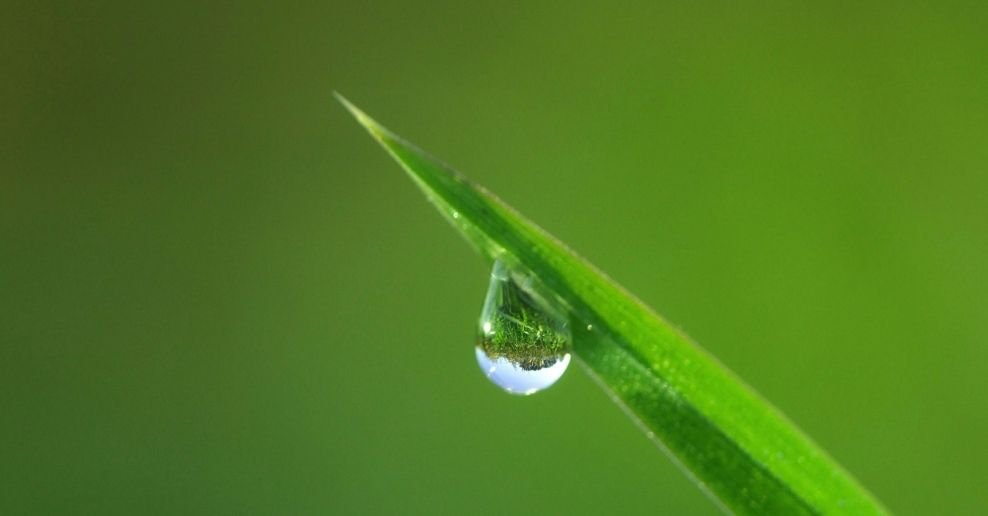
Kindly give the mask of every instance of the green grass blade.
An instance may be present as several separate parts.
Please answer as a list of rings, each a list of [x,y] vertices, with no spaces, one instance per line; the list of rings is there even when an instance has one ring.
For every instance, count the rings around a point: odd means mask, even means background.
[[[853,478],[781,414],[695,343],[579,256],[490,193],[432,157],[388,131],[339,95],[338,99],[403,168],[441,212],[481,254],[531,271],[567,311],[574,331],[573,352],[592,376],[695,481],[727,511],[752,514],[885,513],[885,509]]]

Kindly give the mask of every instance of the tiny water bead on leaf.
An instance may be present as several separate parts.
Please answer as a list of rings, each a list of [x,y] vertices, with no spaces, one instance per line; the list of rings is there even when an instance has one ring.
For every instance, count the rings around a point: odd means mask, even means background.
[[[513,274],[501,260],[495,260],[489,286],[479,321],[479,337],[475,352],[478,363],[485,375],[498,386],[512,394],[529,395],[551,386],[564,374],[570,362],[570,334],[565,318],[557,313],[536,291],[532,276]]]

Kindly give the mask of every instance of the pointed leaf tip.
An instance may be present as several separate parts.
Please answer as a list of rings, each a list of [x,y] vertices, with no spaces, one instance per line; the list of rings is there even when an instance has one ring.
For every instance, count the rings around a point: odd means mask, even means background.
[[[387,130],[360,109],[353,104],[341,94],[337,91],[333,91],[333,95],[350,113],[374,138],[380,141],[387,135]]]

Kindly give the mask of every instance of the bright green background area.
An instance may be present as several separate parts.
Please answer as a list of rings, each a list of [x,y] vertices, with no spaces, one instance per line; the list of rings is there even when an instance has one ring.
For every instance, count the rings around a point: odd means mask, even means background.
[[[553,389],[528,399],[510,398],[482,379],[471,348],[489,271],[329,94],[336,88],[380,121],[453,164],[565,241],[687,332],[777,405],[899,514],[968,514],[985,509],[988,420],[988,9],[980,2],[918,6],[891,2],[819,6],[718,4],[614,6],[468,4],[312,4],[5,3],[0,32],[0,513],[341,513],[715,513],[715,509],[576,366]]]

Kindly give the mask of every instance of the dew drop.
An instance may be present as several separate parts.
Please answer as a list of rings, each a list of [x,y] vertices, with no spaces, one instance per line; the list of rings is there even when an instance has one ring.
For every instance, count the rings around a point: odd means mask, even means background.
[[[564,317],[557,314],[535,291],[532,278],[512,274],[499,259],[494,263],[488,291],[478,325],[479,337],[475,352],[480,369],[491,381],[509,393],[521,395],[529,395],[551,386],[562,376],[569,364],[570,333]]]

